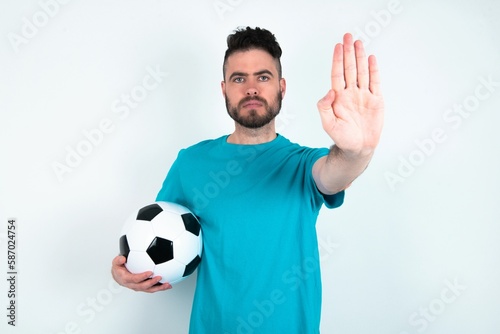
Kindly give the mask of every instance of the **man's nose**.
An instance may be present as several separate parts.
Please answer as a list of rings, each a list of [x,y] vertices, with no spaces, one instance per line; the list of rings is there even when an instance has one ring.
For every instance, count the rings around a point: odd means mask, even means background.
[[[253,88],[248,88],[246,92],[246,95],[251,96],[259,95],[258,94],[258,93],[257,89],[252,87]]]

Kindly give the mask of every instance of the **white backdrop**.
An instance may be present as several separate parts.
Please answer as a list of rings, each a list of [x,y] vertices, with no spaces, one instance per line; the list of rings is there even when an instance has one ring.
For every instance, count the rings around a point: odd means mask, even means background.
[[[333,47],[348,30],[365,42],[368,52],[379,57],[386,106],[386,122],[381,143],[368,171],[347,191],[345,204],[339,209],[321,212],[318,223],[324,287],[322,332],[343,334],[500,333],[500,276],[499,141],[497,128],[500,121],[500,5],[496,0],[452,1],[379,0],[375,1],[271,1],[255,0],[130,1],[6,0],[0,2],[0,220],[0,269],[7,276],[8,218],[17,219],[17,246],[16,329],[7,324],[9,311],[2,307],[1,333],[186,333],[195,281],[194,276],[167,292],[150,295],[125,290],[114,285],[110,273],[111,260],[118,253],[118,233],[130,211],[153,200],[178,150],[204,139],[232,132],[220,90],[221,69],[226,36],[238,26],[261,26],[275,33],[284,51],[282,61],[288,89],[278,124],[278,131],[297,143],[317,147],[332,144],[322,130],[315,103],[327,92]],[[0,280],[0,306],[9,304],[7,279]]]

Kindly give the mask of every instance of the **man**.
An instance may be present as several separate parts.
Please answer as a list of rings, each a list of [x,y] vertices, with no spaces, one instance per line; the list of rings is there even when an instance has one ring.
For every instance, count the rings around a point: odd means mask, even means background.
[[[331,89],[317,104],[323,128],[335,144],[329,149],[313,149],[294,144],[275,132],[275,116],[279,113],[287,82],[282,77],[280,60],[281,49],[273,34],[264,29],[246,27],[229,36],[223,67],[224,79],[221,85],[228,113],[235,122],[234,133],[214,140],[207,140],[180,151],[166,178],[156,200],[176,202],[189,208],[199,217],[204,235],[204,254],[200,265],[190,324],[190,333],[202,334],[229,333],[271,333],[306,334],[319,332],[321,301],[321,285],[318,248],[315,226],[317,216],[322,205],[333,208],[342,205],[345,190],[366,168],[378,143],[383,123],[383,100],[380,92],[378,67],[374,56],[367,57],[360,41],[353,42],[351,34],[344,35],[343,44],[335,45],[331,76]],[[150,277],[152,273],[130,274],[124,266],[125,258],[118,255],[113,261],[112,273],[117,283],[137,291],[156,292],[172,288],[169,284],[157,285],[161,277]]]

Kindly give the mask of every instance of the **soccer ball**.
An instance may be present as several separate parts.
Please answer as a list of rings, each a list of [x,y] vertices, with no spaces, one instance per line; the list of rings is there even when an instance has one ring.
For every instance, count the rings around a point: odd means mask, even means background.
[[[194,272],[201,260],[202,250],[202,233],[200,224],[195,215],[186,208],[178,204],[167,202],[155,202],[136,211],[126,222],[121,232],[121,236],[119,240],[120,254],[127,258],[125,266],[132,273],[153,272],[153,276],[162,276],[161,284],[166,282],[173,284],[181,281]]]

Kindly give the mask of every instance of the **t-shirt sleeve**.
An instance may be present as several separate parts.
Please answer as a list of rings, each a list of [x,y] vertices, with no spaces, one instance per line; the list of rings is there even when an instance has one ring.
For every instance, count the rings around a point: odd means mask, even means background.
[[[186,205],[183,203],[183,189],[181,179],[181,174],[179,168],[179,160],[182,150],[170,168],[160,190],[157,195],[156,201],[163,201],[177,203],[182,205]]]
[[[341,206],[342,205],[344,200],[345,192],[344,190],[332,195],[328,195],[322,194],[324,199],[325,206],[330,209],[336,208]]]
[[[316,193],[316,196],[324,203],[327,208],[331,209],[339,207],[342,205],[344,201],[345,191],[343,190],[335,194],[330,195],[326,195],[320,192],[320,191],[317,187],[312,174],[312,168],[315,162],[320,158],[329,154],[329,150],[325,148],[320,149],[314,149],[311,160],[310,169],[309,167],[311,181],[313,184],[313,188]]]

